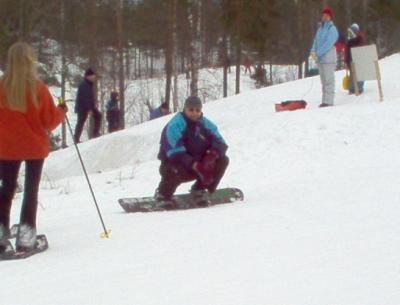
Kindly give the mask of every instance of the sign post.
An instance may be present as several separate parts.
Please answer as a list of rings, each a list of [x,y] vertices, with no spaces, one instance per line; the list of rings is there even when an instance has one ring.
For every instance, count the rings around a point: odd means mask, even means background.
[[[351,67],[353,76],[352,80],[354,85],[356,95],[358,96],[360,94],[358,84],[359,80],[360,81],[376,80],[378,84],[379,94],[381,103],[383,100],[383,90],[382,86],[380,69],[379,65],[377,49],[376,45],[367,45],[369,46],[356,47],[351,49],[353,62]]]

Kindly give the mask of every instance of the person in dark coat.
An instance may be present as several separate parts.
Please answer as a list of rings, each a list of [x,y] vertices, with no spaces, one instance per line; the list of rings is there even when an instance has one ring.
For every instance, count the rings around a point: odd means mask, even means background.
[[[77,123],[74,136],[75,143],[80,143],[80,139],[83,129],[85,123],[90,112],[94,120],[93,138],[97,138],[100,134],[101,120],[102,116],[100,111],[96,108],[96,101],[94,89],[94,83],[96,79],[96,75],[94,71],[90,68],[85,72],[85,76],[78,89],[76,100],[75,109],[76,114],[77,112]]]
[[[167,208],[175,206],[172,197],[179,185],[185,182],[195,181],[191,191],[194,201],[199,206],[208,204],[206,198],[207,192],[212,193],[216,190],[218,185],[224,174],[229,162],[226,152],[228,147],[225,141],[219,132],[217,126],[202,115],[202,103],[198,97],[192,96],[185,101],[184,110],[173,117],[163,130],[160,143],[160,149],[158,157],[161,161],[160,172],[162,178],[155,195],[155,199],[160,202],[160,206]]]
[[[346,44],[345,60],[347,67],[350,71],[350,73],[349,94],[354,94],[355,92],[354,84],[353,79],[352,62],[352,58],[351,49],[355,47],[359,47],[364,45],[365,43],[365,38],[364,34],[360,29],[358,24],[354,23],[348,29],[348,40]],[[364,82],[362,81],[358,83],[359,93],[362,94],[364,90]]]
[[[111,133],[116,131],[120,129],[120,111],[118,103],[119,99],[119,95],[118,92],[111,92],[110,100],[108,102],[106,106],[106,117],[108,124],[108,132]]]

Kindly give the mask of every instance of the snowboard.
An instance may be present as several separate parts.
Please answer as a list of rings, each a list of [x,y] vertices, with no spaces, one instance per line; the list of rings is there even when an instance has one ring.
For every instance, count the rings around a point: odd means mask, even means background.
[[[154,197],[123,198],[118,200],[119,203],[125,212],[129,213],[144,212],[167,211],[180,210],[184,210],[205,207],[203,206],[197,206],[193,200],[190,194],[179,194],[172,197],[176,203],[174,207],[166,209],[167,208],[160,207],[160,203],[154,199]],[[223,189],[218,189],[213,193],[208,195],[206,199],[208,200],[208,207],[211,206],[236,202],[239,201],[243,201],[244,196],[243,192],[239,189],[235,188],[225,188]]]
[[[46,235],[37,235],[37,238],[35,248],[31,250],[27,251],[18,251],[14,250],[14,248],[11,242],[11,239],[15,239],[17,235],[18,230],[18,226],[17,224],[12,226],[10,230],[10,234],[7,247],[4,253],[0,254],[0,261],[11,260],[24,259],[47,250],[49,246],[48,241]]]

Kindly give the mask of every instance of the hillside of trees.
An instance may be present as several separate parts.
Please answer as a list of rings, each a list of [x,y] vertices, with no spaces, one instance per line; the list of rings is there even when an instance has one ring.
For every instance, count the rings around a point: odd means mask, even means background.
[[[343,34],[351,23],[357,22],[366,34],[368,42],[377,44],[381,57],[397,52],[400,47],[400,41],[397,37],[400,26],[400,1],[396,0],[181,0],[87,0],[83,1],[51,0],[0,0],[0,69],[4,68],[7,49],[14,42],[20,40],[34,44],[39,61],[42,65],[41,73],[46,80],[65,89],[65,82],[76,83],[81,75],[76,75],[71,66],[78,67],[83,70],[88,67],[95,69],[101,77],[98,85],[104,92],[116,88],[121,93],[121,110],[124,111],[124,93],[127,79],[148,78],[160,76],[166,76],[165,101],[173,106],[177,103],[173,88],[178,74],[183,73],[190,75],[192,95],[197,93],[198,69],[206,67],[223,67],[225,74],[229,65],[239,65],[250,59],[253,65],[266,64],[299,65],[299,78],[306,74],[304,70],[308,70],[308,56],[314,34],[317,28],[321,9],[328,4],[334,9],[336,24]],[[60,58],[61,64],[55,63],[54,57]],[[237,80],[236,93],[241,90]],[[53,74],[62,75],[57,79]],[[223,93],[226,97],[226,85]],[[236,78],[241,77],[238,71]]]

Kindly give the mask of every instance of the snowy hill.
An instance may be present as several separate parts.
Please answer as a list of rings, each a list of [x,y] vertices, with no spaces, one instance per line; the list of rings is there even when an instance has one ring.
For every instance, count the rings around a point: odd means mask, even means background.
[[[381,60],[385,102],[379,103],[376,83],[367,83],[365,95],[360,97],[348,96],[340,87],[343,72],[337,72],[337,107],[317,109],[320,99],[320,83],[317,77],[252,91],[207,104],[204,110],[206,115],[218,124],[230,147],[228,153],[232,163],[220,186],[238,186],[246,193],[244,203],[191,211],[147,214],[123,214],[115,199],[120,197],[152,194],[159,180],[157,154],[160,131],[170,117],[148,122],[127,130],[80,145],[107,224],[114,232],[109,240],[99,239],[101,228],[73,148],[52,154],[47,161],[41,191],[39,215],[39,231],[47,233],[51,248],[46,252],[21,262],[1,262],[0,304],[10,305],[97,304],[159,304],[212,305],[295,304],[313,305],[330,304],[400,304],[400,189],[400,144],[400,87],[397,76],[400,54]],[[303,98],[310,104],[307,110],[288,113],[274,113],[274,102]],[[20,193],[13,208],[13,216],[16,221],[21,199]],[[179,191],[185,191],[191,186],[187,183]]]
[[[165,91],[165,77],[146,78],[131,80],[126,80],[126,85],[125,98],[126,108],[125,120],[126,126],[131,127],[148,120],[149,116],[149,110],[145,103],[150,102],[153,108],[158,107],[164,99]],[[198,84],[199,90],[199,97],[206,103],[223,98],[223,68],[204,68],[199,70],[199,80]],[[271,70],[273,82],[280,83],[296,79],[297,75],[297,66],[289,66],[273,65]],[[187,79],[185,74],[180,74],[177,81],[178,87],[178,103],[181,108],[186,98],[190,92],[190,79]],[[73,110],[75,104],[76,88],[71,87],[68,82],[66,93],[66,99],[70,109],[69,118],[74,126],[76,122],[76,116]],[[246,73],[242,65],[241,70],[240,88],[241,92],[246,92],[255,89],[255,80],[250,77],[250,73]],[[231,71],[228,75],[228,80],[227,84],[228,96],[234,95],[235,91],[235,76],[236,68],[231,66]],[[50,89],[54,97],[57,98],[61,95],[61,87],[51,87]],[[53,134],[61,136],[61,126]],[[110,92],[107,92],[103,103],[107,103]],[[100,104],[99,107],[101,111],[105,112],[105,105]],[[72,138],[67,133],[67,142],[71,144]],[[105,133],[107,124],[104,116],[103,124]],[[85,131],[82,137],[83,141],[87,139],[87,135]]]

